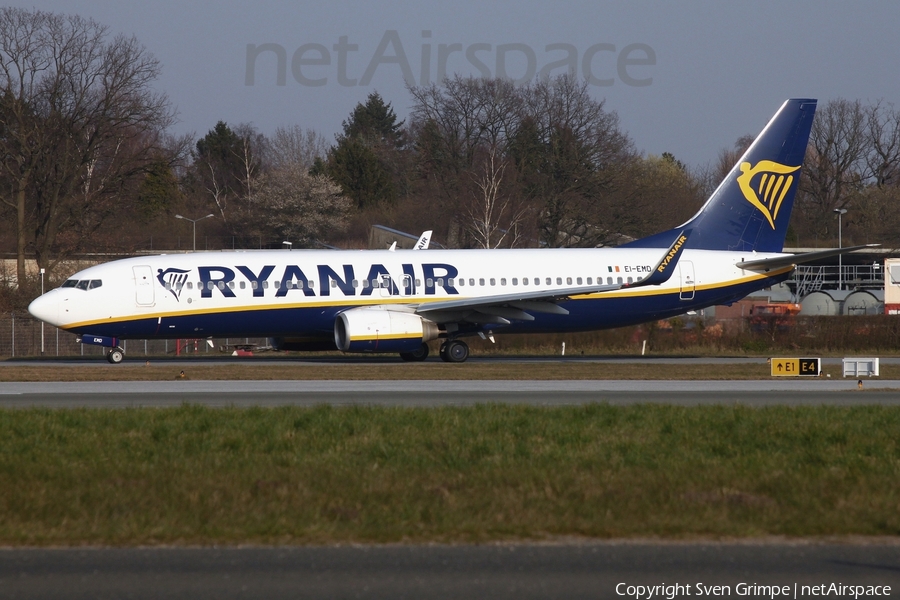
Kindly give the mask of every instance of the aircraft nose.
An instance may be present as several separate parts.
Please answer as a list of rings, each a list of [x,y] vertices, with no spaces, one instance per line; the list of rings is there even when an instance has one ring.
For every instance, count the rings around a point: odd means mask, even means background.
[[[31,315],[40,320],[53,325],[58,325],[59,305],[57,301],[55,290],[38,297],[30,303],[28,310]]]

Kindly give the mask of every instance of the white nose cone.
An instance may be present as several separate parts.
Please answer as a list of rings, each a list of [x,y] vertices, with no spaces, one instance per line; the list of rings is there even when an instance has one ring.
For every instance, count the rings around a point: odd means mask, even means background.
[[[37,298],[29,305],[28,310],[31,315],[40,320],[53,325],[59,325],[59,305],[57,301],[57,295],[54,290]]]

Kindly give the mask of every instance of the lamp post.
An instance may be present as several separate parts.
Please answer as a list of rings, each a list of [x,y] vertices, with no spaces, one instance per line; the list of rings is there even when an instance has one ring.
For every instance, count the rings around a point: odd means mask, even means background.
[[[839,223],[839,250],[843,249],[842,248],[842,216],[847,213],[847,209],[837,209],[837,208],[832,211],[838,215]],[[838,255],[839,261],[838,286],[838,290],[842,290],[842,258],[841,254]]]
[[[44,325],[44,321],[41,321],[41,356],[43,357],[45,353],[45,346]],[[44,293],[44,284],[45,268],[40,268],[41,291],[41,295],[45,294]]]
[[[209,214],[199,218],[195,219],[191,219],[183,216],[177,213],[174,218],[178,219],[187,220],[192,222],[193,228],[193,251],[196,252],[196,223],[204,219],[214,217],[214,214]]]

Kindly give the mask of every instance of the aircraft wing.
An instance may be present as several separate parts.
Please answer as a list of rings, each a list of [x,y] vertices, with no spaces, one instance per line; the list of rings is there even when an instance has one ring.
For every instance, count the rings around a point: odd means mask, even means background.
[[[796,265],[851,252],[865,248],[871,248],[880,246],[880,244],[866,244],[856,246],[846,247],[839,249],[833,249],[761,259],[738,262],[735,266],[744,269],[758,271],[768,271],[772,269]]]
[[[675,241],[652,270],[650,275],[638,281],[628,283],[556,288],[486,297],[439,301],[421,304],[414,309],[416,313],[438,322],[463,321],[478,323],[508,324],[510,319],[529,321],[535,320],[530,312],[557,314],[565,315],[569,312],[555,303],[575,296],[608,292],[624,289],[630,289],[652,285],[659,285],[668,281],[673,274],[690,233],[689,229],[676,236]]]

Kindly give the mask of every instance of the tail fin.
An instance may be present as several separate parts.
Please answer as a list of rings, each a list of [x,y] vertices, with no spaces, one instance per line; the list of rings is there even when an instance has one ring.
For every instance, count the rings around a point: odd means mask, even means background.
[[[672,230],[631,242],[628,247],[668,247],[685,228],[693,229],[686,248],[739,251],[782,252],[816,106],[816,99],[791,99],[786,101],[695,216],[688,222]]]

